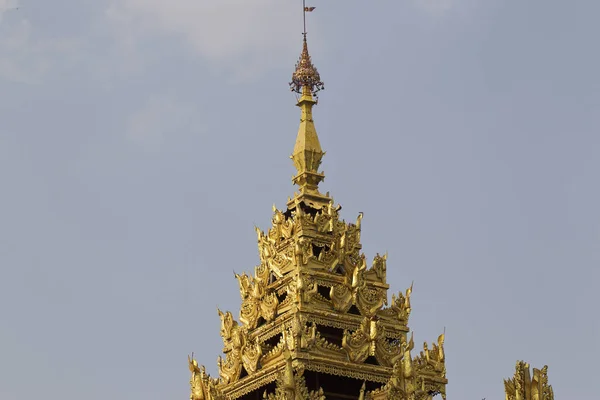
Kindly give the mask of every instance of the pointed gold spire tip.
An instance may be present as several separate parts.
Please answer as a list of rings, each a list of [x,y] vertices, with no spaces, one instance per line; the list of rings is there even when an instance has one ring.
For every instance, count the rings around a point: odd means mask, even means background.
[[[329,202],[327,196],[323,196],[318,189],[319,183],[324,180],[325,176],[319,169],[322,159],[325,154],[321,147],[313,119],[313,106],[317,104],[317,93],[325,88],[317,68],[313,64],[308,50],[306,28],[306,23],[303,34],[303,44],[302,51],[289,84],[292,91],[300,94],[297,104],[301,110],[300,124],[293,152],[291,157],[298,173],[291,180],[300,188],[300,195],[294,194],[294,199],[299,196],[304,198],[308,196],[311,203],[325,205]],[[303,0],[305,23],[306,21],[306,12],[314,11],[314,7],[306,7]]]

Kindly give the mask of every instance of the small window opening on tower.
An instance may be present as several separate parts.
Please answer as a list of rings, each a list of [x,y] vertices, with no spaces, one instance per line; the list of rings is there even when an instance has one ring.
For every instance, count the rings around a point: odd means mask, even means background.
[[[342,343],[343,333],[343,329],[335,328],[323,325],[317,325],[317,330],[321,337],[325,338],[329,343],[336,345],[341,347]]]
[[[274,283],[277,279],[276,275],[272,273],[270,273],[269,278],[269,284],[270,284]]]
[[[361,315],[361,314],[358,308],[354,305],[352,305],[348,311],[349,314],[357,315]]]
[[[258,317],[257,323],[257,327],[259,327],[265,324],[266,322],[266,320],[261,316],[262,317]]]
[[[264,341],[264,344],[263,353],[272,349],[277,346],[277,344],[281,341],[282,335],[283,334],[278,334]]]
[[[319,211],[318,209],[312,207],[307,205],[303,202],[300,202],[300,207],[304,213],[308,214],[314,217],[315,216],[316,216]]]
[[[379,365],[379,364],[374,356],[369,356],[365,361],[364,363],[366,364],[375,365]]]
[[[325,298],[325,299],[330,300],[330,294],[331,288],[326,286],[320,285],[318,285],[317,290],[318,293]]]
[[[301,202],[297,205],[300,207],[300,211],[305,214],[308,214],[312,216],[316,216],[319,211],[315,208],[311,207],[307,205],[303,202]],[[286,219],[287,220],[291,218],[292,214],[292,212],[296,212],[296,207],[291,207],[293,208],[288,208],[285,213],[283,213]]]
[[[344,264],[338,264],[333,270],[334,273],[342,275],[346,275],[346,271],[344,266],[342,265]]]
[[[315,257],[318,258],[320,254],[323,250],[323,248],[318,246],[313,243],[312,246],[312,250]]]
[[[286,293],[285,291],[280,294],[276,294],[278,300],[280,304],[284,302],[287,296],[287,291]]]

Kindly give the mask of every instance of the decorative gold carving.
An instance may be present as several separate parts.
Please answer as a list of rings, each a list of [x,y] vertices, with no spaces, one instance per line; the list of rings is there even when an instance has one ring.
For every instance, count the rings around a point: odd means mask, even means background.
[[[374,281],[378,281],[385,284],[386,283],[387,265],[386,266],[387,258],[387,253],[382,256],[380,256],[378,252],[374,259],[371,267],[365,274],[365,278]]]
[[[241,342],[243,339],[240,333],[240,328],[237,322],[233,318],[232,314],[228,311],[224,313],[220,310],[217,311],[221,319],[221,328],[220,333],[224,343],[224,352],[226,353],[230,351],[236,347],[241,347]]]
[[[447,384],[444,345],[445,334],[443,334],[438,337],[437,345],[432,343],[432,349],[430,352],[426,343],[424,343],[424,350],[413,361],[414,366],[417,378],[417,386],[422,388],[420,396],[434,396],[441,393],[443,399],[446,398],[445,388]],[[425,397],[417,397],[417,400]]]
[[[364,286],[358,290],[355,296],[355,303],[362,316],[369,317],[369,318],[374,317],[377,313],[382,307],[386,301],[386,293],[384,290],[372,287],[368,287]]]
[[[390,379],[382,388],[369,392],[365,396],[367,400],[385,400],[389,399],[406,400],[415,400],[416,386],[415,378],[416,376],[411,355],[411,351],[414,347],[414,342],[412,336],[410,341],[401,345],[402,358],[395,361]]]
[[[259,369],[280,364],[285,348],[310,354],[314,357],[352,363],[354,369],[367,367],[364,363],[369,356],[374,356],[381,368],[393,369],[403,357],[402,343],[406,344],[406,323],[411,310],[410,304],[411,286],[404,295],[393,296],[390,308],[382,308],[387,302],[386,268],[387,255],[375,257],[371,268],[367,269],[366,257],[360,253],[360,232],[362,212],[353,225],[339,220],[338,210],[331,201],[316,212],[303,210],[304,205],[297,199],[287,214],[274,209],[273,226],[266,235],[257,229],[258,242],[261,264],[255,268],[254,276],[236,274],[239,283],[242,302],[240,313],[241,326],[237,325],[230,313],[221,314],[225,359],[219,359],[220,386],[227,387],[238,381],[243,368],[250,375],[258,373]],[[425,348],[422,361],[418,356],[413,367],[416,378],[413,383],[441,393],[439,378],[444,380],[445,370],[443,347],[434,344],[431,351]],[[382,378],[372,372],[351,371],[350,367],[336,370],[313,360],[305,363],[315,370],[379,382]],[[329,342],[318,331],[316,323],[343,330],[341,347]],[[266,345],[264,341],[280,333],[282,339],[275,345]],[[353,304],[363,318],[348,313]],[[329,296],[321,294],[319,286],[328,288]],[[258,326],[262,317],[264,324]]]
[[[191,391],[190,400],[216,400],[218,397],[217,390],[215,386],[215,381],[206,374],[204,366],[199,367],[197,362],[194,358],[192,353],[192,357],[188,356],[188,363],[191,374],[191,381],[190,379]]]
[[[220,377],[222,383],[227,384],[236,381],[239,377],[241,373],[243,364],[242,359],[242,353],[246,345],[246,333],[237,323],[233,318],[232,314],[228,311],[224,313],[218,310],[219,315],[221,319],[221,334],[224,344],[223,352],[225,353],[225,361],[220,355],[218,358],[218,364]]]
[[[374,356],[380,365],[391,368],[401,356],[401,350],[396,341],[390,341],[386,338],[385,331],[380,321],[372,319],[365,318],[358,329],[351,334],[347,331],[344,332],[342,343],[342,347],[346,352],[349,360],[358,363],[362,363],[370,356]]]
[[[306,33],[304,33],[303,48],[298,62],[297,62],[295,70],[292,76],[292,82],[289,84],[292,91],[299,93],[304,93],[315,94],[324,88],[323,82],[321,82],[319,73],[312,63],[308,50],[306,38]]]
[[[383,330],[379,321],[365,318],[361,324],[358,330],[351,334],[347,331],[344,331],[342,343],[342,347],[347,353],[349,360],[356,363],[362,363],[370,356],[375,356],[376,345],[378,341],[385,338]]]
[[[330,296],[333,306],[335,310],[341,313],[346,313],[352,305],[353,301],[353,295],[351,289],[346,285],[342,284],[338,284],[332,286],[330,290]]]
[[[516,365],[516,371],[512,379],[504,380],[505,392],[506,400],[554,400],[553,388],[548,384],[548,374],[547,376],[548,367],[544,366],[541,370],[533,367],[533,378],[530,376],[530,365],[522,361],[518,361]]]
[[[277,245],[286,240],[291,238],[294,233],[294,226],[293,221],[287,219],[283,213],[273,206],[272,228],[268,232],[268,238],[269,242],[273,245]]]
[[[318,355],[332,359],[336,359],[343,360],[347,359],[347,353],[343,348],[336,345],[332,343],[330,343],[317,332],[314,344],[313,352]]]
[[[359,399],[357,400],[365,400],[366,382],[363,382],[363,386],[362,384],[359,394]]]
[[[388,367],[393,367],[402,354],[401,346],[398,347],[397,340],[390,341],[386,339],[382,336],[376,341],[375,353],[375,357],[379,364]]]
[[[246,377],[239,381],[234,385],[227,386],[227,391],[223,390],[223,397],[215,398],[215,400],[234,400],[273,382],[277,380],[278,376],[277,369],[272,371],[264,371],[267,373],[258,373],[251,377]]]
[[[414,381],[416,375],[412,364],[411,351],[415,345],[411,335],[411,340],[402,346],[403,356],[401,360],[397,360],[393,368],[393,372],[388,385],[388,398],[396,398],[400,399],[413,400],[415,397],[416,386]]]
[[[259,342],[255,340],[254,342],[246,344],[242,352],[242,362],[244,367],[246,371],[250,374],[254,373],[258,368],[258,364],[259,360],[262,355],[262,348]]]
[[[262,317],[268,322],[270,322],[275,319],[276,314],[278,305],[279,305],[279,301],[275,293],[271,293],[264,296],[260,302],[260,312]]]
[[[423,350],[420,354],[419,362],[424,370],[438,372],[442,374],[441,377],[445,377],[445,356],[443,347],[444,339],[444,334],[439,336],[437,346],[435,343],[431,346],[433,347],[432,351],[429,351],[427,342],[424,342],[423,346]]]
[[[361,326],[359,322],[355,323],[346,319],[345,320],[330,318],[321,317],[317,315],[309,315],[308,320],[317,324],[339,329],[346,330],[354,330]]]
[[[278,234],[283,234],[283,230],[287,232],[288,228],[281,227],[280,232],[270,233],[273,231],[273,227],[269,234],[265,235],[260,229],[255,228],[257,234],[259,253],[261,263],[267,266],[269,270],[277,276],[281,277],[285,268],[293,262],[293,253],[278,251],[277,246],[284,237],[282,235],[279,242],[273,239]],[[286,224],[284,221],[280,224]]]
[[[389,373],[385,372],[377,374],[366,368],[357,368],[357,364],[347,365],[343,366],[335,364],[309,360],[305,360],[303,363],[306,370],[332,375],[351,378],[359,380],[365,380],[373,382],[384,383],[388,381]]]
[[[414,347],[414,341],[412,335],[408,343],[401,343],[401,356],[396,358],[394,365],[392,374],[387,384],[381,388],[367,393],[366,400],[382,400],[386,399],[409,400],[428,400],[440,393],[444,400],[446,397],[445,387],[447,383],[445,376],[445,362],[443,346],[444,339],[444,335],[440,335],[438,339],[438,344],[433,344],[433,351],[427,353],[427,351],[421,353],[421,355],[413,359],[411,353]]]
[[[242,301],[240,312],[240,320],[244,325],[250,329],[256,328],[260,317],[264,318],[268,323],[275,318],[279,302],[275,293],[270,293],[266,294],[267,279],[268,273],[265,268],[257,267],[256,271],[257,277],[254,278],[245,274],[239,275],[235,273],[235,277],[238,279]]]
[[[268,350],[260,360],[260,365],[265,366],[270,365],[280,358],[283,353],[284,348],[286,345],[286,338],[282,335],[280,339],[276,345],[272,348]]]
[[[318,284],[314,280],[309,277],[303,277],[299,271],[295,276],[293,281],[289,283],[288,290],[288,295],[293,301],[296,307],[300,307],[305,304],[314,301],[319,301],[318,292]]]
[[[357,315],[345,314],[343,319],[336,313],[326,312],[322,310],[311,310],[311,314],[306,314],[309,321],[321,325],[337,329],[353,331],[358,329],[364,317]],[[405,338],[406,334],[406,330],[401,330],[398,328],[406,328],[403,326],[398,326],[397,321],[395,325],[387,322],[383,319],[379,319],[385,328],[384,333],[387,338],[400,340]]]
[[[284,355],[285,365],[284,369],[280,374],[277,380],[275,392],[271,394],[264,393],[263,398],[270,400],[325,400],[322,389],[315,391],[310,391],[307,389],[305,381],[301,371],[294,371],[292,356],[290,351],[286,346],[284,349]]]
[[[293,350],[299,350],[313,347],[316,340],[316,326],[314,323],[309,327],[306,322],[306,317],[297,312],[296,312],[292,320],[288,335],[288,331],[283,331],[284,338],[289,339],[287,342],[289,348]]]
[[[226,354],[225,360],[219,355],[217,362],[219,370],[220,378],[220,383],[225,385],[229,384],[238,380],[240,376],[242,368],[241,356],[239,351],[235,351]]]
[[[398,321],[405,325],[408,323],[409,316],[411,311],[410,298],[412,291],[412,284],[411,287],[406,290],[406,295],[404,296],[400,292],[396,298],[395,294],[392,295],[392,299],[391,306],[388,308],[382,309],[377,312],[377,315],[382,318],[394,321]]]

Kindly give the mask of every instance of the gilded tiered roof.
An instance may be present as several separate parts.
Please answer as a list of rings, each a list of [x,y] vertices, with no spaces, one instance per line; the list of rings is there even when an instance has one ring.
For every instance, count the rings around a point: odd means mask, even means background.
[[[328,193],[322,194],[318,188],[325,175],[318,170],[324,155],[311,113],[316,103],[315,94],[324,86],[310,58],[305,33],[302,52],[290,85],[300,96],[297,104],[301,110],[300,126],[291,158],[298,172],[292,182],[298,186],[298,192],[288,200],[286,210],[274,208],[271,227],[265,231],[256,229],[260,262],[251,274],[236,274],[241,297],[241,307],[237,321],[231,312],[219,310],[224,355],[218,359],[219,376],[211,379],[192,357],[188,360],[191,373],[191,400],[233,400],[237,399],[308,400],[368,399],[425,400],[437,395],[446,398],[446,364],[443,333],[430,347],[426,342],[419,354],[413,354],[415,344],[408,327],[411,305],[412,286],[388,298],[387,255],[377,255],[369,262],[361,249],[362,212],[352,223],[341,219],[340,207]],[[522,397],[524,392],[548,393],[545,370],[534,370],[533,382],[520,363],[514,379],[506,381],[507,400],[553,400],[553,397]]]
[[[422,354],[412,358],[413,340],[407,337],[409,316],[411,312],[410,298],[412,287],[388,299],[386,255],[376,255],[370,263],[361,251],[361,213],[354,222],[348,223],[340,218],[341,206],[335,204],[329,194],[321,194],[318,186],[325,176],[319,169],[323,155],[311,112],[316,102],[313,95],[324,86],[309,56],[305,35],[301,56],[290,84],[301,94],[297,104],[301,110],[300,125],[292,156],[297,173],[293,180],[299,190],[289,201],[285,210],[273,209],[272,227],[265,232],[257,229],[260,263],[251,274],[237,274],[242,304],[237,322],[231,312],[220,312],[224,356],[218,359],[219,379],[210,379],[194,360],[190,361],[193,388],[192,399],[241,399],[275,383],[272,392],[265,394],[270,399],[325,399],[330,391],[333,399],[339,387],[327,387],[328,375],[351,380],[356,387],[355,398],[376,399],[389,393],[404,393],[417,399],[445,392],[445,360],[442,335],[429,351],[426,344]],[[322,375],[320,387],[308,388],[304,376],[310,372]]]

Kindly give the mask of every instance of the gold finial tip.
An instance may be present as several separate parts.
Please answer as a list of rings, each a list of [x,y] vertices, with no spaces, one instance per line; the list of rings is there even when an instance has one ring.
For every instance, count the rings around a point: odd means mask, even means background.
[[[316,95],[319,91],[324,89],[324,85],[316,68],[312,63],[308,50],[306,38],[306,34],[304,34],[303,44],[303,48],[298,62],[297,62],[295,70],[292,76],[292,82],[289,84],[292,91],[302,94],[305,87],[312,95]]]

